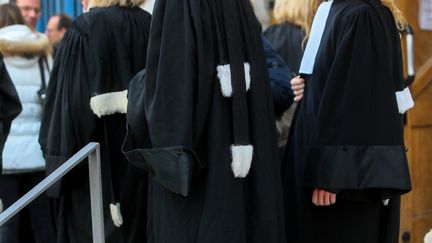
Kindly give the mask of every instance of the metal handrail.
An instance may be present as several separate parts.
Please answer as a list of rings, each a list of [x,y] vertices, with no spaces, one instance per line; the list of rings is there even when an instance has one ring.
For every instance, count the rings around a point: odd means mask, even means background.
[[[71,170],[87,158],[89,158],[89,171],[90,193],[92,221],[93,243],[105,243],[104,232],[102,196],[101,168],[100,155],[100,147],[98,143],[90,143],[83,148],[37,185],[2,213],[0,215],[0,226],[2,225],[19,212],[50,187],[59,180]]]

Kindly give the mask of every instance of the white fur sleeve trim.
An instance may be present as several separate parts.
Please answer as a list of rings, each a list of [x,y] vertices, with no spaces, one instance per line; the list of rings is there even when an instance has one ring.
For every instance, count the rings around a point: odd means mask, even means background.
[[[100,117],[107,115],[111,115],[116,113],[120,113],[122,114],[126,113],[127,109],[128,100],[127,99],[127,90],[122,91],[107,93],[95,96],[91,98],[90,102],[90,106],[94,114]]]
[[[224,97],[231,97],[232,95],[232,86],[231,69],[230,64],[225,64],[227,65],[221,65],[217,66],[217,76],[220,82],[221,86],[221,90]],[[250,88],[251,79],[250,72],[250,64],[248,63],[244,63],[245,80],[246,88],[247,92]]]
[[[239,178],[243,178],[247,176],[251,166],[253,154],[253,147],[252,145],[248,145],[242,146],[233,145],[231,146],[232,158],[232,162],[231,166],[235,177]]]
[[[1,199],[0,200],[0,213],[2,213],[4,209],[3,203]]]
[[[424,239],[424,243],[432,243],[432,230],[431,230],[425,235]]]
[[[116,203],[116,204],[111,203],[110,205],[110,209],[111,217],[115,226],[118,227],[119,227],[123,224],[123,220],[120,208],[120,203]]]
[[[413,107],[414,107],[414,102],[411,95],[409,88],[406,88],[402,91],[400,91],[396,92],[396,96],[398,105],[399,112],[400,114],[404,114],[405,112]]]
[[[386,200],[382,200],[382,202],[384,206],[388,206],[390,199],[384,199]]]

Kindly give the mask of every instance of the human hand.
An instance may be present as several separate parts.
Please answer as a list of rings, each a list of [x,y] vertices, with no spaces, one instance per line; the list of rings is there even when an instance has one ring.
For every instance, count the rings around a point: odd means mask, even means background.
[[[291,80],[291,87],[295,96],[294,99],[295,102],[298,102],[302,100],[305,86],[305,80],[299,76],[295,77]]]
[[[332,205],[336,203],[336,194],[328,192],[324,190],[318,189],[314,189],[312,197],[312,203],[317,206],[328,206]]]

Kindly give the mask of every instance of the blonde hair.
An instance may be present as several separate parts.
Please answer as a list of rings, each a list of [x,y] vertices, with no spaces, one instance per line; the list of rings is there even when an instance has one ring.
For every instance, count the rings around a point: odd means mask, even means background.
[[[278,24],[286,21],[291,23],[301,28],[305,33],[309,33],[310,25],[308,20],[309,14],[309,4],[310,0],[276,0],[273,12],[273,16],[276,23]]]
[[[407,24],[407,22],[402,12],[397,6],[395,2],[395,0],[381,0],[382,4],[389,8],[395,18],[396,24],[399,30],[403,30],[406,28]]]
[[[392,13],[395,19],[395,23],[399,30],[404,30],[407,24],[405,17],[404,17],[402,12],[397,6],[395,2],[395,0],[381,0],[381,3],[388,8]],[[311,25],[313,20],[313,18],[319,6],[323,1],[324,0],[310,0],[310,6],[309,4],[310,13],[308,17],[308,24]],[[309,34],[310,28],[309,30],[306,34],[306,38],[308,37],[310,33]]]
[[[92,7],[102,7],[119,6],[124,6],[133,7],[138,6],[138,7],[145,3],[146,0],[90,0],[89,3],[89,8]]]

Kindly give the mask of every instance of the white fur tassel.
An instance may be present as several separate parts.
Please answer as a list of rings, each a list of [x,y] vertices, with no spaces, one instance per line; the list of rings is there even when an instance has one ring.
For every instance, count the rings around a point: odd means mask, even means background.
[[[243,178],[247,176],[251,166],[253,154],[253,146],[251,145],[247,145],[241,146],[233,145],[231,146],[232,158],[232,162],[231,166],[235,177],[239,178]]]
[[[111,203],[110,206],[110,211],[113,222],[116,227],[120,227],[123,223],[123,219],[121,213],[120,207],[120,203],[116,203],[116,204]]]
[[[128,102],[127,97],[127,90],[122,91],[107,93],[95,96],[91,98],[90,102],[90,106],[94,114],[99,117],[106,115],[111,115],[117,113],[125,114],[127,110],[127,106]]]
[[[424,239],[424,243],[432,243],[432,230],[431,230],[425,235]]]
[[[382,200],[382,202],[384,206],[388,206],[390,199],[384,199],[386,200]]]
[[[3,203],[1,199],[0,200],[0,213],[2,213],[4,209]]]
[[[400,114],[404,114],[405,112],[413,107],[414,107],[414,102],[411,95],[409,88],[406,88],[402,91],[400,91],[396,92],[396,95],[399,112]]]
[[[250,64],[248,63],[244,63],[245,79],[246,86],[246,90],[247,92],[250,88],[251,79],[250,72]]]
[[[225,65],[221,65],[217,66],[217,75],[219,79],[221,86],[221,90],[224,97],[231,97],[232,95],[231,73],[231,72],[229,63]]]
[[[217,66],[217,76],[219,79],[221,86],[221,90],[224,97],[231,97],[232,95],[232,87],[231,68],[229,64],[225,64],[227,65],[221,65]],[[250,64],[248,63],[244,63],[245,80],[246,88],[247,92],[250,88],[251,79],[250,72]]]

